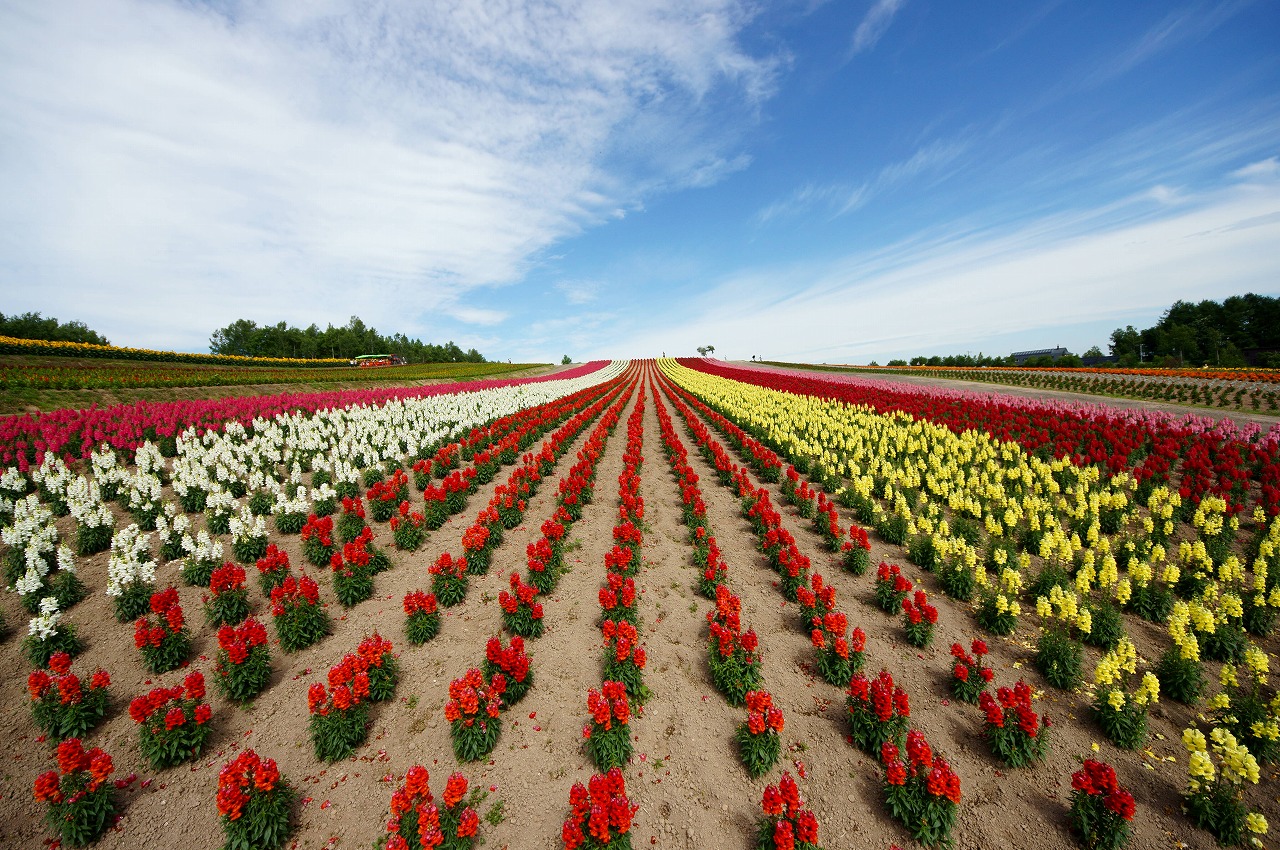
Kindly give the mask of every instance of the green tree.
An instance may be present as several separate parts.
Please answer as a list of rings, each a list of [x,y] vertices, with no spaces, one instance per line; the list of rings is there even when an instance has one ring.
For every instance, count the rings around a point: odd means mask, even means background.
[[[1139,348],[1142,341],[1140,334],[1131,324],[1122,329],[1118,328],[1112,332],[1110,339],[1110,352],[1113,356],[1120,357],[1131,354],[1137,359],[1139,352]]]
[[[86,343],[101,345],[111,345],[106,338],[78,320],[61,323],[54,317],[45,318],[38,312],[27,312],[8,316],[0,312],[0,335],[23,339]]]
[[[216,354],[310,359],[325,358],[349,359],[362,354],[396,354],[411,362],[485,362],[484,356],[474,348],[464,351],[451,341],[443,346],[412,339],[399,332],[385,338],[357,316],[352,316],[346,325],[337,328],[329,324],[323,332],[313,323],[304,330],[293,327],[282,321],[272,325],[259,326],[252,320],[240,319],[214,332],[210,339],[210,351]]]
[[[255,356],[256,338],[259,330],[255,322],[245,319],[240,319],[223,328],[216,330],[210,338],[210,353],[224,355]]]

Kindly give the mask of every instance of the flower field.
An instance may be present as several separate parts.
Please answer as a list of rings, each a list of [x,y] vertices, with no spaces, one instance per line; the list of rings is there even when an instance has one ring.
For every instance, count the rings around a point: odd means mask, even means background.
[[[1270,842],[1268,821],[1280,814],[1280,704],[1273,681],[1280,588],[1280,433],[1166,415],[935,390],[884,381],[687,360],[593,363],[541,379],[66,411],[6,420],[0,433],[0,560],[5,570],[0,717],[5,753],[0,845],[138,847],[191,835],[226,847],[827,847],[1199,847]]]
[[[463,380],[479,376],[490,376],[529,368],[530,364],[464,363],[439,363],[399,366],[388,372],[348,367],[345,361],[324,363],[327,369],[292,365],[288,368],[213,366],[174,364],[156,365],[107,360],[72,365],[60,364],[31,364],[24,362],[0,362],[0,391],[165,388],[187,387],[242,386],[266,384],[329,383],[376,380],[380,381]]]
[[[1032,388],[1199,406],[1215,409],[1274,412],[1280,411],[1280,394],[1275,387],[1280,381],[1280,371],[1267,369],[1168,369],[1063,367],[1051,368],[1016,367],[942,367],[920,366],[886,367],[854,367],[804,366],[803,369],[860,375],[917,376],[986,383],[1013,387]]]

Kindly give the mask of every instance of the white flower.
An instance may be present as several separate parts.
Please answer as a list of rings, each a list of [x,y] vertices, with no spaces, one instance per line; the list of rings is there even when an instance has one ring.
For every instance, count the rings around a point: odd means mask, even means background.
[[[40,603],[39,614],[30,620],[28,628],[28,635],[42,641],[57,634],[61,616],[56,598],[48,595],[42,599]]]
[[[137,582],[151,583],[155,578],[155,564],[151,561],[149,547],[150,535],[142,533],[135,523],[117,532],[113,537],[111,554],[108,565],[108,583],[106,594],[113,597],[120,595],[128,585]]]

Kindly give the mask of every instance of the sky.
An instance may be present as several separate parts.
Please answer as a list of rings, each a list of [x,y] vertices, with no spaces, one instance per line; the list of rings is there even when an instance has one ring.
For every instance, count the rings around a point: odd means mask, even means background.
[[[714,345],[716,357],[847,363],[924,355],[1101,346],[1117,326],[1150,327],[1172,302],[1280,292],[1280,5],[1272,0],[989,0],[973,3],[914,0],[506,0],[42,0],[0,1],[0,309],[81,321],[121,346],[206,352],[211,333],[242,317],[263,324],[342,326],[354,314],[375,328],[521,362],[683,355]]]

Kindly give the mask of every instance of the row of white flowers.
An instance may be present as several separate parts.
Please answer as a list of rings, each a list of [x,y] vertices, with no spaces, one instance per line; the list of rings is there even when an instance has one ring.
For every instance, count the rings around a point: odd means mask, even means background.
[[[152,583],[155,572],[147,529],[155,527],[164,561],[185,556],[189,561],[221,562],[224,546],[202,528],[193,535],[187,514],[196,503],[221,520],[236,547],[258,545],[267,538],[266,522],[240,501],[248,492],[265,491],[272,500],[271,514],[308,513],[314,501],[336,499],[337,491],[327,482],[310,489],[301,486],[305,469],[326,470],[335,483],[360,482],[361,469],[417,453],[491,421],[610,380],[622,372],[627,362],[619,361],[582,377],[319,411],[312,415],[282,414],[272,419],[255,419],[248,428],[237,422],[199,436],[192,428],[178,435],[176,458],[168,463],[154,443],[144,443],[136,452],[133,466],[127,469],[106,445],[90,455],[90,477],[75,474],[55,453],[48,453],[28,479],[13,467],[0,474],[0,533],[10,549],[7,576],[14,590],[33,599],[23,601],[31,611],[40,610],[29,624],[29,634],[41,640],[55,633],[61,616],[56,598],[47,595],[49,574],[56,568],[74,573],[75,558],[66,546],[59,546],[56,517],[71,513],[76,522],[78,550],[84,555],[110,548],[107,594],[118,597],[126,586]],[[117,500],[134,516],[135,523],[113,534],[116,519],[105,502]],[[166,480],[183,506],[162,498]]]

